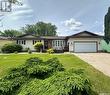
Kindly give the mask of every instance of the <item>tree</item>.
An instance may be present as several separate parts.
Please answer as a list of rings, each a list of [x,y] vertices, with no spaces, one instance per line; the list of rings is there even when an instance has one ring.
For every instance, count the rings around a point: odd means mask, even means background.
[[[22,27],[21,31],[23,31],[23,33],[28,34],[35,34],[36,36],[37,32],[37,27],[34,25],[27,25],[24,27]]]
[[[8,0],[9,2],[13,4],[17,4],[21,5],[23,4],[19,1],[21,0]]]
[[[105,31],[105,39],[109,39],[110,41],[110,6],[106,15],[105,14],[104,24],[105,28],[104,33]]]
[[[23,27],[22,30],[24,33],[29,34],[34,34],[38,36],[54,36],[58,33],[56,31],[57,27],[54,25],[53,25],[50,23],[38,22],[38,23],[31,25],[26,25],[26,27]]]
[[[37,24],[36,22],[37,30],[38,34],[41,36],[55,36],[56,35],[56,31],[57,27],[54,25],[53,25],[50,23],[38,22]]]
[[[34,44],[34,48],[37,49],[35,50],[39,52],[42,51],[43,46],[42,42],[37,42]]]
[[[5,31],[0,33],[1,35],[1,36],[13,38],[18,36],[22,35],[22,33],[16,30],[5,30]]]

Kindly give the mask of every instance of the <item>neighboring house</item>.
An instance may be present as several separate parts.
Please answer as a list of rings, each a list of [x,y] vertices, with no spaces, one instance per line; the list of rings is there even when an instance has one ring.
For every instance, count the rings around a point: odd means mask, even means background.
[[[14,42],[9,38],[1,36],[0,37],[0,48],[4,45],[10,43]]]
[[[32,46],[37,42],[42,42],[43,44],[43,50],[48,50],[46,49],[52,48],[56,50],[62,50],[66,51],[68,50],[70,52],[97,52],[101,51],[101,47],[100,43],[103,38],[103,37],[93,33],[86,31],[84,31],[73,35],[64,37],[65,36],[36,36],[28,34],[23,35],[16,38],[15,39],[17,44],[18,44],[22,45],[25,50],[25,48],[29,48],[33,51],[35,51],[34,47]]]

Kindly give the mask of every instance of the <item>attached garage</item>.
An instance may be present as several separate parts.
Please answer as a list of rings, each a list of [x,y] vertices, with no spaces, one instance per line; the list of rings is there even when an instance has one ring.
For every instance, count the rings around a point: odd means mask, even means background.
[[[93,53],[102,51],[101,44],[100,43],[103,38],[104,37],[99,35],[86,31],[84,31],[70,36],[68,38],[69,52],[83,53],[87,53],[85,52],[90,53],[88,52]]]
[[[97,42],[91,42],[87,41],[87,42],[80,41],[78,42],[74,42],[74,47],[73,45],[74,49],[74,52],[97,52],[98,51],[97,48]]]

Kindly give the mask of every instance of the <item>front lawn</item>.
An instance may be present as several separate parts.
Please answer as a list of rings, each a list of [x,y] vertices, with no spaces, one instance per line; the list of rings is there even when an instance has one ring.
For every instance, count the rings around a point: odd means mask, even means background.
[[[86,73],[90,79],[94,88],[94,90],[98,92],[102,92],[105,93],[110,92],[110,78],[106,76],[102,73],[98,71],[91,66],[89,65],[85,62],[73,55],[67,54],[55,54],[51,55],[47,54],[13,54],[9,55],[0,55],[0,77],[4,77],[3,76],[8,74],[8,72],[10,69],[11,68],[17,67],[25,63],[26,59],[30,58],[31,57],[39,57],[43,59],[44,60],[46,60],[50,58],[57,57],[67,70],[72,68],[77,69],[82,68],[80,69],[85,69]]]

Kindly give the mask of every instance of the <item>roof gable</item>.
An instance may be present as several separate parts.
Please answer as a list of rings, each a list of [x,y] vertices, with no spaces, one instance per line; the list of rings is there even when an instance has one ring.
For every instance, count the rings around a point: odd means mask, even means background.
[[[70,36],[68,37],[101,37],[101,36],[94,33],[88,32],[89,31],[84,31]]]

